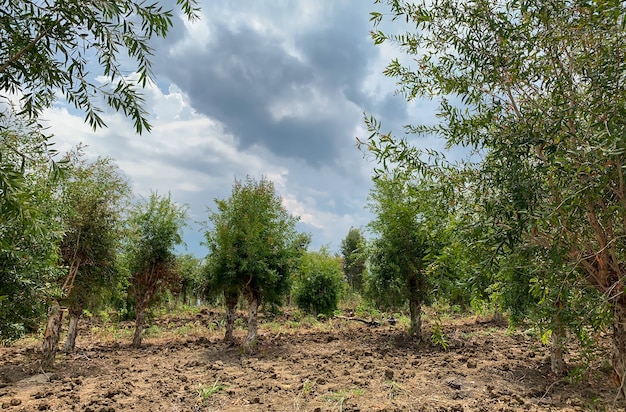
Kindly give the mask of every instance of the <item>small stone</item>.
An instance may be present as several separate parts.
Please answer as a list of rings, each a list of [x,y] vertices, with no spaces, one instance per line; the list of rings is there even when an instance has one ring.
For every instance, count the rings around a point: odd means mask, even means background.
[[[23,402],[19,399],[14,398],[12,399],[11,399],[9,403],[11,407],[12,406],[18,406]]]
[[[469,360],[468,360],[466,364],[467,368],[472,369],[476,368],[477,366],[477,362],[475,360],[471,359]]]
[[[461,385],[457,382],[453,381],[448,381],[446,384],[451,388],[456,390],[460,390],[461,389]]]

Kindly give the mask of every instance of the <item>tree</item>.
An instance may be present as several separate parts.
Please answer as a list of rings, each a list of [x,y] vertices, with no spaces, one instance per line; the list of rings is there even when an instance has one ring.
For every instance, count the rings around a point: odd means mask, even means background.
[[[369,208],[376,216],[369,226],[376,236],[371,244],[370,259],[370,273],[367,282],[367,295],[381,306],[388,307],[398,306],[408,301],[411,321],[410,334],[421,340],[421,306],[426,300],[432,285],[429,279],[429,266],[434,260],[437,250],[434,233],[428,221],[432,218],[425,207],[432,195],[425,184],[414,186],[407,177],[399,174],[394,174],[375,179],[370,198]]]
[[[363,274],[365,270],[365,265],[366,259],[363,253],[366,245],[365,239],[360,230],[356,228],[351,227],[348,233],[341,243],[341,251],[343,258],[343,270],[345,278],[352,290],[361,293],[363,289]]]
[[[626,7],[619,1],[590,2],[552,0],[534,3],[530,2],[479,0],[468,2],[443,0],[416,4],[388,0],[394,18],[414,24],[416,32],[390,36],[377,29],[372,34],[375,43],[395,42],[418,64],[416,70],[395,59],[387,68],[385,74],[398,78],[400,90],[408,99],[435,98],[439,99],[438,124],[408,126],[407,132],[438,135],[450,146],[460,144],[479,150],[487,158],[477,166],[476,180],[490,195],[494,190],[509,195],[508,212],[518,220],[524,245],[540,247],[544,257],[550,249],[558,251],[554,258],[563,260],[566,270],[553,273],[540,272],[539,282],[554,288],[564,283],[574,291],[586,281],[604,295],[604,300],[595,303],[600,307],[609,303],[613,313],[613,368],[622,392],[626,376],[626,296],[624,292],[624,258],[626,227],[626,187],[623,176],[623,149],[626,145],[624,114],[626,91],[622,86],[626,75],[622,62],[626,51],[626,32],[622,29]],[[429,169],[420,151],[404,139],[398,140],[380,132],[380,124],[371,118],[368,122],[371,134],[366,143],[379,159],[411,169]],[[372,18],[377,25],[383,18],[382,13],[374,13]],[[514,185],[527,190],[510,191]]]
[[[248,332],[244,345],[245,350],[253,350],[257,337],[257,313],[260,303],[279,304],[281,299],[290,289],[289,276],[297,268],[300,257],[309,243],[309,236],[296,231],[297,218],[289,214],[282,204],[281,198],[275,193],[274,185],[263,177],[259,182],[249,177],[244,181],[235,181],[231,195],[228,199],[216,200],[217,210],[210,213],[209,218],[213,228],[205,233],[210,253],[207,258],[209,280],[213,289],[224,292],[226,311],[226,328],[225,341],[232,341],[233,337],[234,313],[238,298],[242,293],[249,303]]]
[[[58,265],[59,253],[58,246],[63,232],[58,218],[58,204],[52,196],[52,188],[58,171],[50,160],[50,149],[37,123],[18,117],[0,117],[0,343],[6,344],[29,332],[36,331],[47,307],[46,301],[58,295],[56,280],[63,272]]]
[[[294,286],[295,290],[295,301],[298,307],[304,311],[316,315],[320,314],[331,315],[337,309],[340,297],[346,285],[344,281],[340,263],[337,257],[331,256],[326,248],[322,248],[319,252],[308,252],[303,255]]]
[[[61,305],[69,307],[69,329],[64,350],[73,350],[77,333],[77,325],[84,308],[102,301],[102,297],[106,290],[116,283],[117,269],[115,265],[121,231],[121,219],[125,201],[130,194],[130,190],[123,176],[109,158],[99,158],[91,164],[80,157],[82,153],[78,150],[67,155],[67,161],[57,194],[61,213],[60,217],[64,231],[60,247],[61,262],[66,272],[59,280],[61,295],[51,303],[43,344],[43,367],[49,366],[53,362],[57,349],[61,326],[62,316]]]
[[[150,130],[141,95],[137,89],[152,81],[150,40],[154,37],[165,36],[172,25],[173,11],[164,9],[157,1],[147,3],[142,1],[126,0],[111,2],[90,1],[86,2],[76,0],[41,2],[33,0],[19,0],[4,3],[0,12],[0,42],[3,46],[0,52],[0,90],[5,98],[7,93],[21,96],[21,112],[30,117],[36,117],[54,101],[56,92],[60,92],[68,102],[86,113],[86,123],[95,128],[105,126],[100,114],[99,100],[103,98],[107,105],[131,118],[137,131]],[[198,10],[195,0],[177,0],[177,4],[188,19],[194,19]],[[95,80],[98,75],[105,79],[102,83]],[[137,76],[124,75],[133,71],[137,71]],[[101,69],[100,73],[95,71],[97,67]]]
[[[177,266],[176,270],[181,279],[180,290],[178,293],[180,303],[184,305],[191,305],[196,306],[203,296],[203,291],[205,287],[205,280],[203,274],[203,265],[202,260],[190,254],[185,254],[177,257],[176,262]]]
[[[129,231],[126,247],[126,257],[131,275],[130,293],[134,299],[136,316],[136,326],[133,338],[132,346],[138,348],[141,344],[143,331],[145,324],[146,312],[150,306],[157,302],[163,292],[179,284],[180,279],[176,271],[177,265],[173,247],[182,243],[182,231],[186,218],[186,207],[178,205],[172,201],[170,196],[161,196],[153,192],[147,201],[136,204],[131,210],[128,221]]]

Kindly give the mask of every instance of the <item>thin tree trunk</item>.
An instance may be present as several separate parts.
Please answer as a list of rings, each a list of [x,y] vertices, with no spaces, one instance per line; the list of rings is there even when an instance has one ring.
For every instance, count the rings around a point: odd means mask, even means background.
[[[421,301],[415,297],[409,298],[410,319],[411,323],[410,330],[410,334],[414,337],[420,340],[422,339],[421,326],[422,328],[421,315]]]
[[[248,352],[252,351],[255,347],[257,342],[258,324],[258,314],[259,298],[255,294],[251,294],[249,298],[248,329],[248,333],[244,345],[244,350]]]
[[[136,318],[136,326],[134,334],[132,343],[132,347],[137,348],[141,346],[143,332],[145,324],[145,307],[137,307],[136,310],[137,311]]]
[[[566,332],[558,313],[554,316],[554,325],[552,330],[550,354],[552,372],[558,376],[564,375],[566,371],[566,364],[563,355],[563,349],[566,337]]]
[[[226,310],[226,320],[224,342],[233,342],[234,340],[233,335],[235,316],[238,299],[238,293],[229,292],[225,291],[224,293]]]
[[[42,352],[41,367],[45,369],[49,368],[53,364],[58,348],[59,343],[63,312],[58,301],[54,300],[48,311],[48,316],[42,346]]]
[[[82,307],[78,306],[71,306],[69,309],[69,325],[68,332],[64,347],[64,352],[69,352],[73,351],[75,347],[75,343],[77,335],[77,328],[79,320],[82,314]]]
[[[619,386],[618,399],[621,395],[626,400],[626,323],[626,298],[622,294],[614,303],[613,334],[613,356],[612,360],[614,377],[616,378],[616,382]]]

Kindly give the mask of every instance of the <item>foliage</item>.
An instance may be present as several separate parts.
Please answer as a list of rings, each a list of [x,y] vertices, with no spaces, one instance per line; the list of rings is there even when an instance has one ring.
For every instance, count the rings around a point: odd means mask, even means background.
[[[172,201],[169,195],[165,197],[153,192],[148,200],[137,204],[131,209],[128,221],[129,227],[129,234],[126,246],[126,257],[132,278],[130,287],[132,296],[136,305],[137,327],[133,342],[133,346],[139,346],[141,342],[141,335],[146,309],[157,302],[168,289],[176,288],[180,281],[179,277],[176,271],[176,260],[173,247],[182,243],[182,231],[186,218],[186,207],[178,205]]]
[[[208,275],[212,290],[227,290],[257,296],[267,303],[280,303],[280,299],[290,290],[289,279],[309,241],[308,236],[297,232],[295,226],[298,219],[290,215],[284,207],[271,182],[262,179],[258,182],[248,177],[245,182],[236,181],[229,199],[215,200],[218,209],[208,216],[214,228],[205,232],[210,253],[207,258],[209,271]]]
[[[298,307],[307,313],[317,315],[319,314],[330,315],[337,309],[339,300],[346,285],[343,279],[343,275],[340,264],[337,257],[331,256],[327,250],[323,248],[318,252],[308,252],[303,256],[296,279],[295,290],[295,301]]]
[[[343,270],[345,278],[353,291],[362,292],[363,288],[363,277],[366,267],[365,263],[366,259],[365,255],[366,241],[363,235],[359,229],[351,227],[348,233],[341,243],[341,251],[343,259]]]
[[[150,129],[139,88],[152,81],[150,40],[156,36],[165,36],[172,24],[173,13],[158,4],[133,1],[99,2],[18,0],[3,3],[0,12],[0,103],[0,257],[0,340],[13,339],[36,324],[49,297],[59,297],[60,291],[56,289],[56,279],[64,275],[58,265],[58,244],[61,234],[58,204],[53,202],[51,180],[58,172],[49,138],[35,121],[39,116],[60,94],[73,106],[86,113],[86,122],[94,128],[104,126],[100,101],[131,118],[138,133]],[[198,10],[195,0],[176,0],[187,19],[194,19]],[[16,98],[20,99],[19,109],[11,105]]]
[[[58,264],[58,245],[63,232],[58,220],[59,206],[52,197],[52,184],[59,171],[49,158],[54,154],[40,128],[35,122],[12,116],[0,117],[0,342],[6,343],[36,329],[45,311],[47,298],[58,295],[59,291],[56,285],[56,279],[63,274]]]
[[[213,395],[220,392],[226,388],[226,385],[220,383],[219,378],[211,385],[199,384],[198,389],[198,395],[202,404],[209,398]]]
[[[409,302],[413,333],[419,335],[421,304],[427,302],[433,285],[430,275],[431,265],[435,260],[441,248],[437,236],[436,226],[440,221],[439,217],[441,203],[435,199],[434,183],[429,183],[425,180],[411,181],[406,175],[392,174],[376,179],[370,196],[371,200],[369,206],[375,216],[374,220],[370,223],[370,227],[377,236],[371,243],[370,262],[370,272],[367,281],[367,296],[383,307],[397,307],[405,302]]]
[[[309,236],[296,231],[297,218],[289,214],[282,204],[281,198],[275,193],[273,184],[263,178],[258,182],[248,177],[245,182],[236,181],[229,199],[216,200],[217,210],[210,213],[209,218],[213,225],[212,229],[205,232],[210,253],[207,258],[207,271],[209,290],[215,293],[220,290],[224,294],[226,310],[226,327],[225,340],[233,341],[234,313],[240,294],[245,296],[249,304],[248,333],[244,346],[245,351],[250,350],[256,345],[257,327],[257,312],[260,304],[281,305],[281,299],[290,289],[290,278],[309,242]]]
[[[80,313],[84,307],[94,311],[118,282],[120,272],[116,264],[123,234],[122,229],[122,215],[130,194],[130,189],[124,177],[110,158],[100,158],[90,163],[81,157],[80,150],[68,155],[64,176],[59,183],[59,202],[62,206],[64,231],[63,239],[60,245],[61,258],[68,271],[62,286],[63,296],[65,304],[79,308]]]
[[[0,42],[3,46],[0,52],[0,91],[21,97],[22,113],[35,118],[54,101],[56,93],[62,94],[68,102],[86,113],[86,122],[94,128],[105,126],[100,114],[99,100],[103,99],[109,107],[122,112],[133,120],[136,131],[150,130],[141,95],[137,89],[146,85],[152,79],[150,38],[165,36],[172,25],[173,11],[164,9],[158,2],[148,2],[129,0],[110,2],[93,1],[83,2],[77,0],[42,2],[31,0],[18,0],[3,3],[0,20]],[[177,0],[177,4],[188,19],[196,18],[197,8],[195,0]],[[125,73],[136,71],[137,76],[126,76]]]
[[[505,289],[533,305],[537,298],[552,312],[551,320],[563,315],[572,331],[578,325],[561,309],[594,308],[599,315],[608,301],[614,311],[614,370],[621,380],[626,373],[626,298],[624,294],[624,244],[626,237],[626,188],[623,177],[626,90],[622,87],[626,74],[622,63],[626,50],[626,33],[623,29],[625,4],[617,1],[594,2],[553,0],[537,2],[479,0],[468,2],[445,0],[411,3],[388,0],[393,17],[414,25],[414,31],[391,35],[375,29],[372,34],[375,43],[393,42],[410,56],[415,68],[394,59],[384,73],[398,80],[399,90],[409,100],[421,98],[438,100],[438,123],[407,126],[406,132],[441,137],[449,147],[462,144],[480,154],[478,163],[464,167],[479,210],[477,222],[492,253],[491,262],[503,263],[508,275],[497,278]],[[446,173],[423,159],[428,154],[404,140],[380,132],[380,123],[371,118],[367,121],[371,134],[364,143],[384,166],[392,163],[405,170],[434,174]],[[585,281],[606,296],[603,300],[587,292]],[[377,26],[385,16],[374,12],[371,18]],[[585,300],[578,305],[572,298]],[[546,292],[537,293],[537,285]]]
[[[181,303],[185,304],[194,305],[198,304],[198,300],[204,297],[205,285],[206,281],[203,272],[203,264],[202,260],[190,254],[185,254],[177,257],[176,260],[177,272],[181,279],[179,296]]]

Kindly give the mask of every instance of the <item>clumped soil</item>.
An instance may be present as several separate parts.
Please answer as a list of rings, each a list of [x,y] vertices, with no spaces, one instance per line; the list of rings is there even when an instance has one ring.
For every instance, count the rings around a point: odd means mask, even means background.
[[[617,389],[611,379],[608,349],[604,349],[599,364],[576,383],[550,374],[548,351],[536,338],[522,332],[507,332],[505,324],[474,318],[444,320],[442,330],[450,343],[447,350],[427,342],[418,343],[409,337],[403,324],[371,326],[353,320],[331,319],[322,323],[296,324],[287,320],[261,322],[258,350],[253,354],[243,354],[239,347],[222,343],[222,313],[205,309],[201,313],[163,317],[154,321],[158,333],[148,334],[141,349],[129,348],[132,325],[121,323],[116,331],[83,321],[75,353],[59,353],[54,368],[44,371],[38,369],[39,343],[31,338],[0,350],[0,407],[9,411],[91,411],[95,412],[136,411],[543,411],[623,410],[624,402],[614,402]],[[241,326],[235,335],[242,341],[246,331]],[[430,330],[427,322],[423,332],[430,337]],[[605,347],[608,338],[602,337]]]

